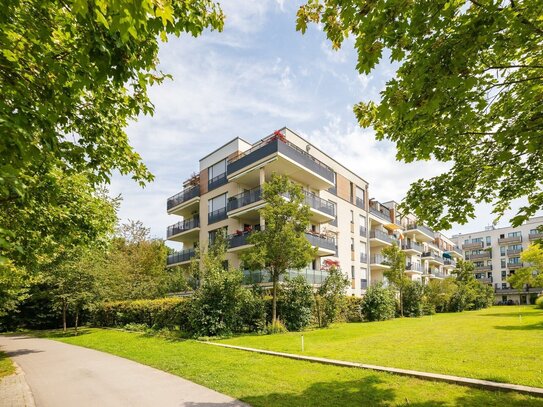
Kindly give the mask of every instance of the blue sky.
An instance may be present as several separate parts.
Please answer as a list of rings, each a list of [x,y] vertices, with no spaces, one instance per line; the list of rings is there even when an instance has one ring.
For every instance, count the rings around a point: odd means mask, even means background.
[[[227,18],[223,33],[208,32],[196,39],[189,37],[172,38],[160,47],[160,70],[173,75],[173,79],[151,89],[150,96],[155,106],[155,115],[141,118],[126,129],[133,144],[157,179],[143,190],[128,177],[114,176],[110,189],[112,194],[124,196],[119,217],[143,221],[154,237],[165,238],[167,226],[178,221],[177,217],[166,215],[166,199],[182,189],[182,182],[193,172],[198,170],[198,159],[237,135],[252,143],[285,125],[306,138],[340,162],[356,172],[370,183],[370,197],[384,201],[401,200],[411,183],[422,176],[429,177],[447,170],[447,164],[435,162],[406,164],[395,161],[395,148],[390,142],[376,142],[371,129],[359,129],[352,111],[352,105],[361,100],[378,99],[387,79],[394,75],[394,68],[385,60],[369,77],[356,73],[356,55],[349,40],[340,51],[333,51],[320,27],[312,26],[305,35],[295,31],[295,14],[300,2],[271,0],[243,1],[228,0],[221,3]],[[478,230],[491,223],[493,218],[487,205],[478,208],[477,219],[467,225],[455,227],[448,235]],[[507,215],[500,224],[505,227]]]

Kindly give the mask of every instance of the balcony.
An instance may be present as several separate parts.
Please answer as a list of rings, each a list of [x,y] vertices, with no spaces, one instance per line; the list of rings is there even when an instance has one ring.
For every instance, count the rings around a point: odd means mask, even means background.
[[[222,220],[227,219],[227,212],[226,207],[224,207],[209,213],[208,214],[208,224],[212,224],[218,222]]]
[[[262,198],[262,189],[260,186],[247,191],[243,192],[228,199],[227,207],[227,211],[229,215],[235,217],[245,213],[251,210],[257,209],[264,205]]]
[[[522,252],[522,248],[520,249],[508,249],[506,252],[508,256],[517,255],[518,255]]]
[[[479,278],[476,278],[476,280],[482,283],[487,284],[491,284],[493,280],[492,277],[483,277]]]
[[[314,232],[305,232],[306,237],[313,247],[318,248],[317,255],[320,256],[325,256],[334,255],[336,252],[336,243],[334,238],[325,236]]]
[[[421,264],[417,263],[410,263],[406,264],[405,272],[408,273],[413,273],[420,274],[422,273],[422,269]]]
[[[492,271],[492,265],[481,265],[479,266],[475,265],[474,271],[477,272],[485,272]]]
[[[416,236],[418,241],[426,242],[430,242],[434,240],[435,234],[433,230],[423,225],[414,223],[416,224],[411,224],[407,225],[405,232],[407,236],[412,234]]]
[[[385,270],[390,268],[390,266],[386,264],[386,258],[381,255],[377,254],[375,255],[371,255],[370,258],[370,265],[371,269],[375,270],[379,270],[380,269]]]
[[[184,220],[172,225],[167,228],[167,239],[175,241],[185,241],[198,235],[200,230],[200,224],[199,217],[196,217],[189,219]]]
[[[312,214],[311,219],[318,223],[322,223],[329,222],[335,219],[336,213],[336,208],[335,204],[319,197],[319,196],[311,192],[307,191],[303,191],[304,197],[304,202],[312,209]]]
[[[449,277],[448,276],[442,273],[436,271],[432,271],[427,274],[430,278],[443,279],[447,277]]]
[[[481,241],[476,241],[478,242],[474,242],[464,243],[462,246],[463,251],[467,250],[480,249],[484,248],[484,243]]]
[[[409,254],[416,254],[414,255],[420,254],[424,251],[423,250],[422,246],[414,242],[408,242],[402,244],[402,250],[408,253]]]
[[[184,216],[188,212],[196,210],[197,212],[200,198],[200,186],[198,185],[188,189],[186,189],[171,197],[167,201],[167,209],[168,213],[173,214]]]
[[[257,143],[250,149],[236,157],[229,160],[227,166],[228,179],[239,179],[239,182],[249,185],[257,180],[258,174],[249,174],[251,170],[259,168],[265,164],[266,176],[274,172],[286,175],[295,180],[307,185],[314,186],[318,189],[327,189],[334,186],[335,179],[334,173],[330,168],[302,149],[289,142],[281,133],[276,133]]]
[[[430,263],[433,263],[443,265],[444,263],[444,258],[430,251],[427,252],[423,252],[421,256],[422,258],[426,260]]]
[[[507,264],[507,268],[510,269],[518,269],[523,267],[523,263],[521,262],[508,262]]]
[[[532,241],[540,239],[543,239],[543,232],[538,232],[534,233],[532,231],[529,235],[529,240]]]
[[[522,241],[522,236],[511,236],[513,237],[499,238],[498,241],[499,245],[506,244],[521,243]]]
[[[535,293],[539,293],[543,292],[543,288],[537,287],[530,287],[524,286],[523,288],[519,289],[509,287],[505,288],[501,288],[500,284],[496,283],[495,286],[495,293],[498,294],[518,294]]]
[[[208,181],[208,191],[210,191],[219,187],[226,184],[228,182],[226,173],[222,173],[214,177]]]
[[[393,243],[397,243],[397,241],[394,236],[390,235],[387,233],[377,229],[370,231],[370,246],[379,246],[384,245],[389,246],[393,244]]]
[[[252,232],[246,231],[237,231],[239,232],[228,236],[229,247],[228,251],[231,252],[240,250],[252,246],[248,243],[248,239]]]
[[[278,278],[280,282],[284,282],[288,278],[289,280],[298,276],[303,276],[310,285],[318,285],[322,284],[328,275],[328,272],[323,270],[304,269],[300,270],[289,270]],[[259,270],[253,271],[247,270],[243,270],[243,276],[244,274],[243,283],[246,285],[254,285],[254,284],[266,286],[271,286],[272,284],[271,274],[266,270]]]
[[[389,210],[387,208],[385,213],[377,209],[372,206],[370,206],[369,210],[370,214],[375,216],[386,223],[386,224],[390,224],[393,222],[392,221]]]
[[[172,254],[168,255],[167,260],[167,265],[170,266],[185,264],[195,257],[196,253],[194,249],[186,249],[186,250],[175,252]]]
[[[489,251],[485,251],[481,253],[470,254],[466,254],[466,260],[484,259],[488,259],[492,257],[492,253]]]
[[[455,260],[445,258],[443,263],[445,267],[450,268],[455,268],[456,266],[456,261],[453,261]]]

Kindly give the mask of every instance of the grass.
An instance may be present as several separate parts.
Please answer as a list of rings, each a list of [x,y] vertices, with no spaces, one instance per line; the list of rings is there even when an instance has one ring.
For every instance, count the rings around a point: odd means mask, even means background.
[[[9,359],[5,353],[1,352],[0,353],[0,378],[11,375],[15,372],[15,367],[11,360]]]
[[[133,360],[174,374],[242,400],[253,406],[345,406],[349,405],[370,406],[399,406],[404,405],[424,407],[435,406],[480,406],[503,405],[517,407],[543,406],[543,400],[513,393],[492,392],[442,383],[422,381],[417,379],[359,369],[335,367],[216,347],[188,340],[181,341],[116,330],[87,329],[77,336],[64,337],[56,333],[47,335],[56,340],[103,351]]]
[[[543,354],[543,310],[530,306],[505,306],[470,312],[441,314],[419,318],[405,318],[381,322],[365,323],[337,324],[330,328],[304,332],[304,354],[342,360],[447,374],[534,386],[543,388],[543,366],[541,358]],[[256,336],[242,336],[219,341],[225,343],[291,353],[301,353],[301,333],[289,333],[280,335]]]

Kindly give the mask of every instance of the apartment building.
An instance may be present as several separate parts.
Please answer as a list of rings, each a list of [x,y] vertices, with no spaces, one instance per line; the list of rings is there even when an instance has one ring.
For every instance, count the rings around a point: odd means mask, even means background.
[[[206,248],[220,230],[225,230],[229,241],[227,259],[233,267],[241,267],[239,254],[250,247],[247,242],[248,235],[263,225],[259,209],[266,205],[262,198],[262,186],[275,173],[286,175],[302,187],[306,203],[311,209],[311,225],[306,234],[307,239],[318,249],[316,258],[303,270],[290,270],[289,275],[303,274],[310,283],[317,285],[323,282],[330,264],[338,264],[351,280],[349,295],[362,295],[371,282],[384,281],[383,272],[388,266],[383,264],[382,248],[398,243],[409,254],[408,273],[413,279],[423,281],[432,278],[442,278],[447,275],[456,254],[451,241],[440,239],[433,231],[416,223],[413,217],[402,217],[397,210],[396,202],[382,203],[368,198],[368,182],[286,127],[253,144],[236,137],[200,160],[199,169],[184,183],[182,191],[167,200],[167,213],[184,218],[167,229],[167,239],[183,243],[183,250],[168,256],[168,266],[188,264],[195,256],[197,247]],[[270,278],[265,271],[252,271],[244,270],[246,284],[270,285]]]
[[[479,281],[494,286],[496,302],[506,302],[510,300],[520,304],[533,303],[537,294],[543,290],[542,288],[526,288],[519,290],[511,288],[506,279],[518,269],[524,266],[519,256],[534,240],[543,238],[543,233],[538,232],[538,227],[543,225],[543,217],[534,217],[515,229],[511,227],[497,228],[490,226],[484,230],[471,233],[454,235],[453,240],[457,245],[462,247],[465,254],[465,259],[473,262],[475,266],[475,276]]]

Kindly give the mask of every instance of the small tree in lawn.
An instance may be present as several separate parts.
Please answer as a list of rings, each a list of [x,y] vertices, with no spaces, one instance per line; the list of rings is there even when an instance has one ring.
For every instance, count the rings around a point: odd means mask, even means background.
[[[312,249],[311,245],[305,236],[305,232],[309,226],[310,209],[304,202],[304,198],[301,187],[293,183],[285,176],[272,174],[271,180],[263,186],[263,198],[267,204],[261,211],[264,223],[262,230],[253,232],[247,240],[254,246],[242,256],[243,265],[252,270],[264,269],[270,273],[272,281],[272,324],[276,323],[277,307],[277,289],[280,276],[290,269],[299,269],[304,267],[316,256],[316,249]]]
[[[395,244],[383,249],[382,253],[385,258],[385,264],[391,267],[383,273],[391,284],[399,293],[400,314],[403,318],[404,313],[403,310],[403,292],[411,280],[409,278],[405,273],[406,263],[406,256],[404,252],[402,252],[398,245]]]
[[[539,243],[532,243],[526,250],[521,253],[521,259],[523,263],[527,263],[529,265],[516,271],[515,274],[511,275],[507,280],[513,288],[521,289],[526,285],[533,287],[543,287],[543,245]]]
[[[345,295],[346,288],[349,286],[349,280],[337,267],[332,266],[329,271],[328,275],[315,294],[315,306],[319,327],[325,327],[330,325],[336,318],[346,300]]]

